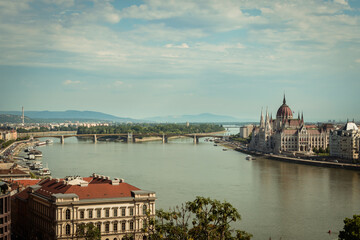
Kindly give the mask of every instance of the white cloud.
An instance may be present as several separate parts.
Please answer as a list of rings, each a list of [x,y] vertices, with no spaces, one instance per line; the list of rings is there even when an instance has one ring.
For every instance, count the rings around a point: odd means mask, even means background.
[[[342,4],[347,6],[348,4],[346,0],[334,0],[335,4],[336,3]]]
[[[166,44],[165,47],[168,48],[183,48],[184,49],[189,48],[189,45],[185,43],[183,43],[179,45],[170,44]]]
[[[119,81],[116,81],[112,84],[116,87],[118,87],[123,85],[124,83],[124,82],[117,80]]]
[[[358,59],[355,60],[356,63],[360,63],[360,58]]]
[[[58,6],[69,7],[73,6],[74,4],[74,0],[43,0],[41,1],[47,4],[54,4]]]
[[[62,83],[65,85],[76,85],[82,83],[79,81],[66,80]]]

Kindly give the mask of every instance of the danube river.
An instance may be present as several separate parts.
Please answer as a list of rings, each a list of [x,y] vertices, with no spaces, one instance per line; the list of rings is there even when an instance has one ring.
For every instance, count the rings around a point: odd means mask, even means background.
[[[156,191],[157,197],[157,208],[165,209],[192,200],[197,196],[211,197],[222,201],[226,200],[236,207],[242,216],[242,220],[235,227],[252,233],[255,239],[291,240],[318,239],[337,239],[337,235],[343,226],[343,219],[360,213],[360,176],[358,172],[347,170],[322,168],[261,159],[250,161],[245,160],[246,155],[232,150],[223,151],[221,146],[215,146],[210,142],[204,142],[194,145],[191,139],[186,138],[171,140],[166,145],[159,142],[133,143],[99,142],[95,144],[91,141],[78,140],[74,138],[67,138],[64,145],[59,143],[59,139],[54,139],[54,144],[38,148],[44,153],[43,162],[47,163],[52,172],[52,177],[63,177],[69,175],[88,176],[95,172],[106,176],[124,178],[126,182],[143,189]],[[333,234],[326,233],[331,229]]]

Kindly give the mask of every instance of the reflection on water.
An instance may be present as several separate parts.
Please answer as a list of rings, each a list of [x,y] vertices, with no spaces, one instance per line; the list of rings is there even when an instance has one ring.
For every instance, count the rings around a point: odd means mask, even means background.
[[[222,151],[222,146],[214,147],[212,142],[202,142],[194,146],[192,139],[184,139],[170,140],[167,145],[160,142],[131,143],[99,142],[95,144],[91,141],[78,140],[74,138],[67,138],[64,145],[60,144],[58,139],[54,139],[54,144],[42,147],[43,155],[43,161],[48,163],[54,177],[63,177],[67,175],[75,175],[88,176],[94,172],[113,177],[122,177],[129,183],[144,189],[156,191],[158,199],[157,208],[168,208],[193,199],[197,196],[207,196],[221,200],[226,200],[235,206],[242,215],[242,221],[236,226],[254,234],[254,239],[322,239],[336,239],[337,235],[328,235],[327,230],[338,232],[342,227],[344,218],[360,213],[359,173],[347,170],[322,168],[267,160],[259,158],[253,161],[245,161],[245,155],[234,151]]]

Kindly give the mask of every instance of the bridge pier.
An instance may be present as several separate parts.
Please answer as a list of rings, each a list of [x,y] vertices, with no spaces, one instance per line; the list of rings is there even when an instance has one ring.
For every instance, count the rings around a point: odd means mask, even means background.
[[[162,143],[167,143],[168,141],[168,137],[164,134],[163,133],[162,139]]]
[[[97,137],[95,133],[94,135],[93,142],[96,143],[97,143]]]
[[[128,133],[127,140],[128,143],[131,143],[135,141],[135,138],[133,138],[133,134],[132,133]]]
[[[199,142],[199,137],[198,137],[195,135],[194,134],[193,141],[194,139],[194,144],[200,143]]]
[[[64,144],[64,140],[65,140],[64,136],[62,135],[60,139],[61,144]]]

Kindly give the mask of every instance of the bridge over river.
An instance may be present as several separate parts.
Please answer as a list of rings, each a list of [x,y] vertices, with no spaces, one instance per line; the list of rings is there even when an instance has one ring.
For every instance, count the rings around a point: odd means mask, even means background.
[[[139,138],[154,137],[160,137],[163,143],[167,143],[170,137],[188,137],[192,138],[195,144],[199,142],[199,138],[207,137],[218,138],[224,137],[225,136],[213,133],[199,133],[183,134],[161,133],[146,133],[142,134],[130,133],[108,134],[79,134],[75,131],[60,131],[56,132],[37,132],[21,133],[17,133],[20,138],[27,137],[37,138],[48,137],[59,138],[61,143],[65,143],[65,138],[74,137],[85,137],[92,138],[95,143],[97,142],[98,138],[103,137],[110,137],[117,136],[127,140],[127,142],[135,142],[135,138],[141,139]]]

